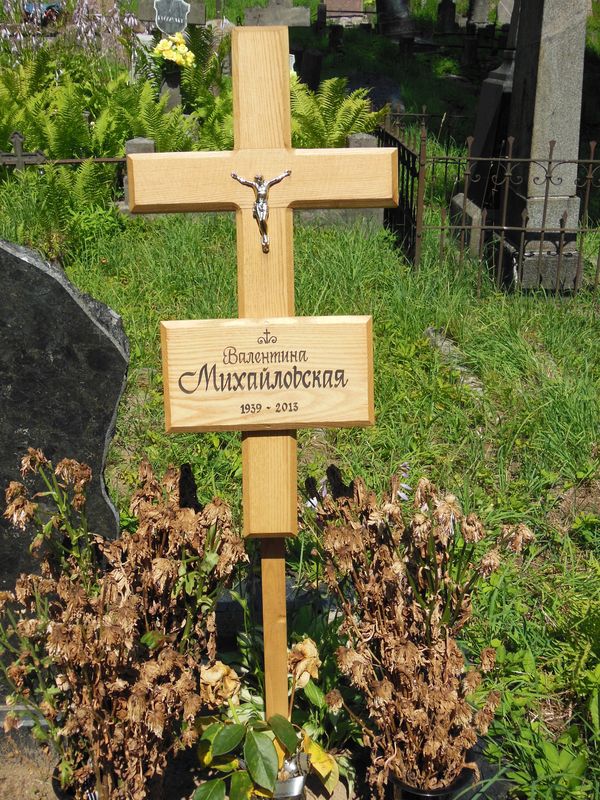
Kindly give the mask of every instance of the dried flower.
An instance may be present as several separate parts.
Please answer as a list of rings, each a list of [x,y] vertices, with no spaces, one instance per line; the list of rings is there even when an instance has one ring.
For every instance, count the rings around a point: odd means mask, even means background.
[[[535,536],[528,526],[523,523],[516,525],[507,525],[503,526],[503,539],[508,549],[515,553],[521,553],[523,549],[535,541]]]
[[[137,496],[138,529],[111,541],[87,532],[84,519],[73,522],[65,487],[74,495],[72,505],[83,503],[91,471],[77,462],[66,458],[54,469],[39,451],[30,451],[24,463],[25,471],[44,470],[46,481],[56,489],[46,493],[45,503],[55,502],[57,510],[39,535],[46,546],[36,549],[40,564],[39,574],[21,574],[12,593],[0,593],[0,609],[9,601],[17,606],[16,621],[0,619],[2,635],[14,641],[17,651],[5,668],[14,699],[35,706],[48,722],[48,737],[66,747],[73,767],[73,783],[78,795],[89,780],[94,781],[90,766],[91,752],[103,775],[103,794],[114,800],[144,800],[148,780],[164,770],[168,753],[198,739],[191,723],[204,704],[214,709],[231,697],[237,703],[239,680],[232,670],[214,659],[214,606],[219,589],[226,584],[237,563],[247,558],[232,528],[230,510],[218,499],[199,512],[179,506],[179,471],[171,469],[160,484],[147,464],[141,469],[144,484]],[[28,502],[24,488],[15,482],[8,489],[9,504]],[[194,582],[179,579],[187,570],[194,573]],[[8,717],[7,728],[17,725],[17,717]],[[41,676],[39,654],[44,653],[44,667]]]
[[[497,549],[493,549],[483,556],[479,564],[479,573],[484,577],[488,577],[499,568],[501,561],[500,553]]]
[[[479,671],[475,669],[470,669],[466,674],[463,679],[463,685],[465,689],[466,694],[468,695],[472,694],[478,689],[481,684],[482,677]]]
[[[449,785],[466,766],[466,755],[477,739],[476,723],[484,726],[493,717],[493,698],[477,713],[466,700],[480,685],[481,673],[474,669],[466,671],[464,657],[453,636],[467,623],[471,613],[471,592],[478,579],[499,565],[499,552],[491,551],[476,569],[471,560],[472,545],[484,538],[484,528],[474,514],[464,517],[454,495],[438,496],[432,483],[422,478],[415,489],[413,518],[404,523],[397,504],[398,480],[393,479],[390,493],[379,501],[360,479],[354,479],[350,498],[347,491],[326,497],[316,508],[317,527],[324,532],[325,582],[337,596],[343,616],[340,632],[348,641],[335,652],[340,671],[361,694],[368,714],[368,723],[358,719],[372,754],[368,777],[374,797],[383,798],[390,775],[418,788],[439,789]],[[326,697],[329,707],[338,708],[343,701],[337,689]]]
[[[497,709],[500,703],[500,696],[498,692],[492,692],[488,697],[484,706],[481,710],[476,713],[475,718],[475,724],[477,729],[481,735],[487,734],[490,725]]]
[[[50,463],[41,450],[29,447],[26,455],[22,458],[21,465],[21,474],[24,478],[25,474],[37,472],[41,466],[46,466]]]
[[[483,540],[485,533],[482,523],[476,515],[470,512],[462,521],[462,533],[465,541],[469,543],[477,543]]]
[[[38,506],[34,503],[23,493],[16,494],[16,487],[21,485],[13,482],[6,491],[7,500],[9,500],[9,492],[13,496],[8,503],[4,512],[3,516],[10,521],[12,525],[23,530],[34,519]]]
[[[212,667],[200,667],[200,695],[203,704],[210,709],[214,709],[225,704],[229,701],[235,704],[239,703],[240,680],[234,670],[221,662],[217,660]]]
[[[432,528],[432,524],[430,519],[422,513],[415,513],[410,527],[415,545],[419,548],[426,548]]]
[[[91,468],[87,464],[83,464],[73,459],[63,459],[57,465],[55,469],[55,474],[65,482],[68,486],[72,486],[77,493],[81,492],[86,488],[90,481],[92,476]]]
[[[493,670],[495,666],[496,662],[496,652],[495,648],[491,647],[486,647],[481,651],[480,658],[481,668],[483,672],[489,672]]]
[[[343,697],[338,689],[333,689],[325,695],[325,702],[328,706],[329,710],[335,713],[341,709],[343,705]]]
[[[18,717],[13,713],[8,713],[5,717],[3,727],[5,733],[9,733],[14,730],[20,727],[20,721]]]
[[[307,637],[302,641],[293,645],[288,655],[288,670],[291,674],[297,688],[304,688],[311,678],[318,679],[318,669],[321,665],[317,648],[313,640]]]

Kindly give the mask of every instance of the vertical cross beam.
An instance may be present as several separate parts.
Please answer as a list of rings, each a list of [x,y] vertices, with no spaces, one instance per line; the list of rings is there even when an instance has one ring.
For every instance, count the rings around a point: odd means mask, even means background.
[[[245,433],[242,438],[244,533],[261,537],[261,558],[265,670],[265,696],[267,716],[277,713],[287,716],[287,634],[285,568],[285,537],[297,531],[297,483],[296,436],[294,430],[273,433]],[[232,38],[234,143],[236,149],[291,149],[291,128],[287,29],[265,27],[252,29],[252,36],[244,36],[245,31],[235,29]],[[240,317],[294,316],[293,213],[290,208],[272,208],[269,217],[270,252],[265,254],[257,244],[256,223],[248,210],[237,210],[238,303]]]

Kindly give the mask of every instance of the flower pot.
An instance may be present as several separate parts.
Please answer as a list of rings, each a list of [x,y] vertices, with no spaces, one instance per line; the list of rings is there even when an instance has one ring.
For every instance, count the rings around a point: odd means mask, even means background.
[[[181,105],[181,92],[180,88],[181,80],[181,68],[176,64],[172,62],[167,62],[163,68],[161,88],[160,93],[168,95],[166,107],[169,110]]]
[[[274,791],[273,797],[279,800],[303,800],[305,793],[306,775],[301,774],[283,781],[277,781]]]
[[[406,785],[402,782],[394,779],[392,783],[393,793],[393,800],[418,800],[422,798],[434,798],[437,800],[451,800],[465,790],[472,783],[473,773],[470,769],[463,769],[462,771],[453,783],[447,787],[439,789],[422,789]]]
[[[51,780],[53,792],[59,800],[74,800],[75,792],[70,788],[63,789],[60,784],[58,769],[55,769]],[[85,789],[85,800],[98,800],[98,795],[93,786],[91,786]]]

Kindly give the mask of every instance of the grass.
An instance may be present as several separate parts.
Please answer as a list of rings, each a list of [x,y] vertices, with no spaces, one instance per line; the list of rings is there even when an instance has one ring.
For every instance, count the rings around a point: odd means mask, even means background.
[[[576,487],[592,486],[599,478],[600,380],[598,299],[584,291],[575,298],[499,293],[485,281],[481,299],[475,299],[475,266],[468,264],[458,275],[452,262],[438,263],[436,238],[430,236],[419,272],[407,267],[384,232],[365,233],[364,228],[320,228],[297,225],[295,235],[297,315],[368,314],[374,315],[376,427],[299,432],[300,478],[319,477],[333,460],[347,476],[362,474],[370,485],[380,490],[402,462],[408,462],[411,482],[423,474],[458,496],[466,510],[476,510],[494,532],[507,523],[525,521],[535,530],[539,541],[526,562],[507,561],[487,589],[476,598],[475,621],[462,644],[472,656],[489,643],[498,648],[500,665],[493,679],[503,692],[503,707],[494,729],[501,745],[490,745],[490,758],[510,758],[513,778],[529,788],[531,798],[597,797],[600,775],[593,706],[599,687],[600,564],[597,551],[561,511],[562,498]],[[164,434],[158,331],[159,319],[236,317],[234,224],[229,214],[131,221],[121,233],[92,242],[67,270],[73,282],[120,312],[132,344],[131,374],[111,452],[111,487],[122,502],[132,488],[139,458],[146,453],[156,466],[187,462],[193,465],[203,501],[218,492],[229,500],[240,518],[240,448],[237,434]],[[454,364],[447,362],[424,333],[430,327],[452,338],[462,355],[462,365],[483,384],[481,393],[469,388]],[[577,771],[584,753],[584,772],[569,789],[557,772],[553,757]]]
[[[403,265],[384,233],[366,237],[360,227],[343,231],[296,226],[296,309],[299,315],[370,313],[374,315],[377,383],[376,400],[378,424],[374,429],[328,431],[328,443],[347,471],[364,471],[377,483],[407,457],[417,472],[425,470],[471,502],[486,494],[497,523],[521,514],[533,518],[545,504],[548,487],[570,481],[597,465],[600,359],[595,345],[600,329],[594,299],[583,294],[576,299],[500,294],[488,286],[479,302],[473,298],[473,276],[468,267],[462,277],[439,267],[433,242],[419,273]],[[74,282],[121,313],[132,344],[132,372],[159,370],[159,319],[231,317],[236,315],[234,227],[227,214],[208,217],[176,217],[151,223],[136,221],[118,235],[96,241],[67,269]],[[485,391],[480,395],[461,382],[459,373],[431,346],[424,332],[432,327],[453,338],[464,355],[464,364],[482,381]],[[190,436],[163,437],[157,419],[149,432],[167,459],[173,451],[184,455]],[[160,384],[157,377],[154,386],[158,406]]]

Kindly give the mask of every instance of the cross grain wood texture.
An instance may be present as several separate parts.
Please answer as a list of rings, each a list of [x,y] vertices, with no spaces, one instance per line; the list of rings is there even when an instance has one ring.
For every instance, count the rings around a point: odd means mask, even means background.
[[[231,153],[137,154],[128,157],[130,210],[138,212],[236,210],[239,316],[245,318],[293,317],[294,311],[293,225],[291,208],[390,206],[398,203],[397,152],[393,149],[296,151],[291,148],[291,130],[287,28],[261,28],[233,29],[232,54],[234,105],[234,149]],[[244,534],[261,537],[265,660],[265,689],[267,714],[279,713],[287,715],[287,634],[285,604],[285,537],[297,531],[296,494],[297,490],[295,430],[276,432],[251,432],[242,435]],[[252,215],[254,192],[231,178],[231,171],[251,181],[259,173],[267,180],[289,169],[293,174],[270,190],[268,228],[271,251],[263,253],[257,225]]]

